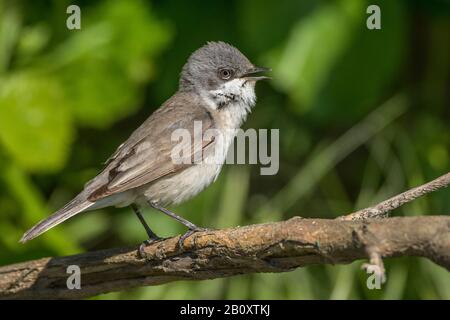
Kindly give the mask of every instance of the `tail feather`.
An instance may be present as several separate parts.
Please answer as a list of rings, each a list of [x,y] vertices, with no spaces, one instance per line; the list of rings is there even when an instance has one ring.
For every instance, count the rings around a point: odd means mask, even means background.
[[[75,215],[81,212],[86,210],[94,204],[93,202],[85,201],[81,201],[76,198],[58,211],[47,218],[41,221],[25,233],[19,242],[24,243],[40,235],[55,226],[61,223]]]

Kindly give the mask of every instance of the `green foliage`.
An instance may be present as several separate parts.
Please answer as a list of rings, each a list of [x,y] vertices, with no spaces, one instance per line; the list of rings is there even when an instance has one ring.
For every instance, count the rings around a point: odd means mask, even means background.
[[[0,1],[0,155],[3,163],[1,203],[5,203],[12,213],[7,213],[16,223],[10,224],[6,220],[4,226],[8,248],[23,251],[23,247],[17,246],[17,241],[25,228],[48,215],[49,211],[43,199],[45,191],[26,177],[27,173],[43,174],[50,173],[62,174],[76,137],[76,126],[88,126],[98,128],[105,128],[136,111],[144,96],[144,84],[152,79],[155,71],[154,60],[168,43],[170,36],[170,29],[155,17],[150,6],[141,1],[105,1],[91,7],[83,18],[83,31],[67,31],[60,38],[60,29],[65,30],[65,21],[59,28],[47,21],[39,21],[34,24],[28,24],[27,14],[41,9],[32,5],[26,10],[17,3]],[[49,236],[55,242],[46,248],[55,254],[66,254],[76,250],[77,239],[63,238],[56,232]],[[27,218],[17,225],[17,219],[22,214]],[[66,17],[65,10],[60,16]]]
[[[53,170],[61,170],[67,156],[67,152],[72,141],[72,126],[70,114],[58,83],[55,79],[37,74],[27,73],[17,73],[3,80],[0,93],[0,139],[5,149],[14,160],[24,169],[35,172]]]
[[[60,77],[67,91],[67,96],[72,98],[72,109],[80,124],[96,127],[108,127],[114,122],[128,115],[136,110],[139,102],[142,98],[142,89],[141,85],[152,78],[154,69],[152,57],[158,54],[167,43],[169,36],[168,29],[157,21],[141,1],[115,1],[102,3],[85,19],[87,25],[83,32],[77,33],[57,49],[49,62],[53,65],[55,61],[61,65]]]
[[[256,128],[280,128],[280,172],[274,176],[260,176],[258,166],[226,166],[218,181],[194,199],[173,210],[200,225],[219,228],[285,219],[294,215],[329,218],[369,205],[447,172],[450,166],[449,102],[450,72],[450,5],[448,1],[369,1],[382,7],[382,30],[366,29],[366,0],[350,1],[288,0],[265,2],[255,0],[219,2],[118,0],[82,1],[82,29],[70,31],[65,26],[67,2],[0,1],[0,194],[0,265],[51,255],[62,255],[98,249],[137,244],[145,238],[145,232],[129,209],[106,209],[78,216],[24,246],[16,243],[25,230],[69,201],[100,168],[102,163],[150,113],[176,90],[179,71],[191,52],[209,40],[223,40],[236,44],[254,63],[273,67],[273,82],[257,84],[258,103],[246,126]],[[180,282],[104,295],[97,298],[150,299],[182,298],[277,299],[450,299],[450,279],[448,272],[424,259],[402,258],[387,261],[388,282],[380,291],[366,288],[367,275],[360,269],[361,261],[344,266],[320,266],[304,268],[283,274],[261,274],[199,282]],[[450,209],[449,190],[443,190],[407,205],[393,215],[447,214]],[[145,216],[159,235],[170,236],[184,231],[181,225],[149,209]]]
[[[336,62],[348,46],[352,37],[363,18],[360,13],[364,10],[363,2],[357,1],[338,1],[319,8],[293,26],[289,37],[280,54],[269,59],[269,64],[273,65],[275,78],[274,83],[278,85],[292,97],[298,105],[308,109],[312,104]]]

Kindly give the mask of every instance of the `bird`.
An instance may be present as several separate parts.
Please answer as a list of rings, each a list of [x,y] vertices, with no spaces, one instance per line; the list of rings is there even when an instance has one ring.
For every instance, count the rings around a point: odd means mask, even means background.
[[[63,207],[25,232],[20,242],[24,243],[36,237],[77,214],[111,206],[120,207],[131,206],[137,217],[144,227],[149,238],[142,244],[147,244],[160,239],[147,224],[141,212],[141,208],[147,205],[175,219],[186,226],[188,230],[180,239],[180,245],[191,234],[205,229],[200,227],[167,209],[168,205],[177,205],[195,196],[216,180],[226,159],[227,152],[233,141],[236,129],[240,128],[256,103],[255,85],[257,81],[270,78],[259,73],[272,70],[268,68],[255,66],[248,58],[235,47],[225,42],[217,41],[207,43],[192,53],[182,68],[177,92],[152,113],[111,156],[105,163],[103,170],[86,184],[81,192]],[[181,144],[186,152],[185,158],[191,159],[201,153],[202,161],[173,161],[173,149],[181,142],[173,140],[173,133],[183,129],[192,137]],[[216,130],[222,135],[220,139],[203,139],[206,130]],[[201,123],[201,131],[194,128],[196,123]],[[193,140],[195,145],[189,147]]]

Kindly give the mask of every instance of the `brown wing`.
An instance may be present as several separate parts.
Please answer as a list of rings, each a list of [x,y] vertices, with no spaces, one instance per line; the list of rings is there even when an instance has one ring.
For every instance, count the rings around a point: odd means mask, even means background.
[[[203,141],[203,135],[205,131],[214,127],[214,121],[207,109],[201,105],[201,101],[196,101],[191,96],[175,96],[153,114],[141,127],[137,129],[125,143],[121,145],[112,157],[108,160],[108,164],[102,174],[107,175],[106,182],[96,187],[89,197],[89,201],[96,201],[107,196],[142,186],[168,175],[174,174],[192,165],[192,161],[175,162],[172,156],[174,148],[187,151],[184,155],[188,160],[197,159],[198,152],[203,153],[213,146],[215,140]],[[184,129],[188,136],[176,141],[172,141],[172,135],[176,129]],[[201,130],[194,130],[194,124],[197,120],[197,126],[201,123]]]

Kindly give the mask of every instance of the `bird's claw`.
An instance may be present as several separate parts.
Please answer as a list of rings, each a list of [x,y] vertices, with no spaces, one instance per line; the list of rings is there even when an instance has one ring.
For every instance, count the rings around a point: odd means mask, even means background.
[[[184,241],[193,234],[198,232],[209,231],[209,229],[200,227],[197,227],[190,229],[184,234],[179,238],[178,243],[179,248],[183,249],[184,247]]]

